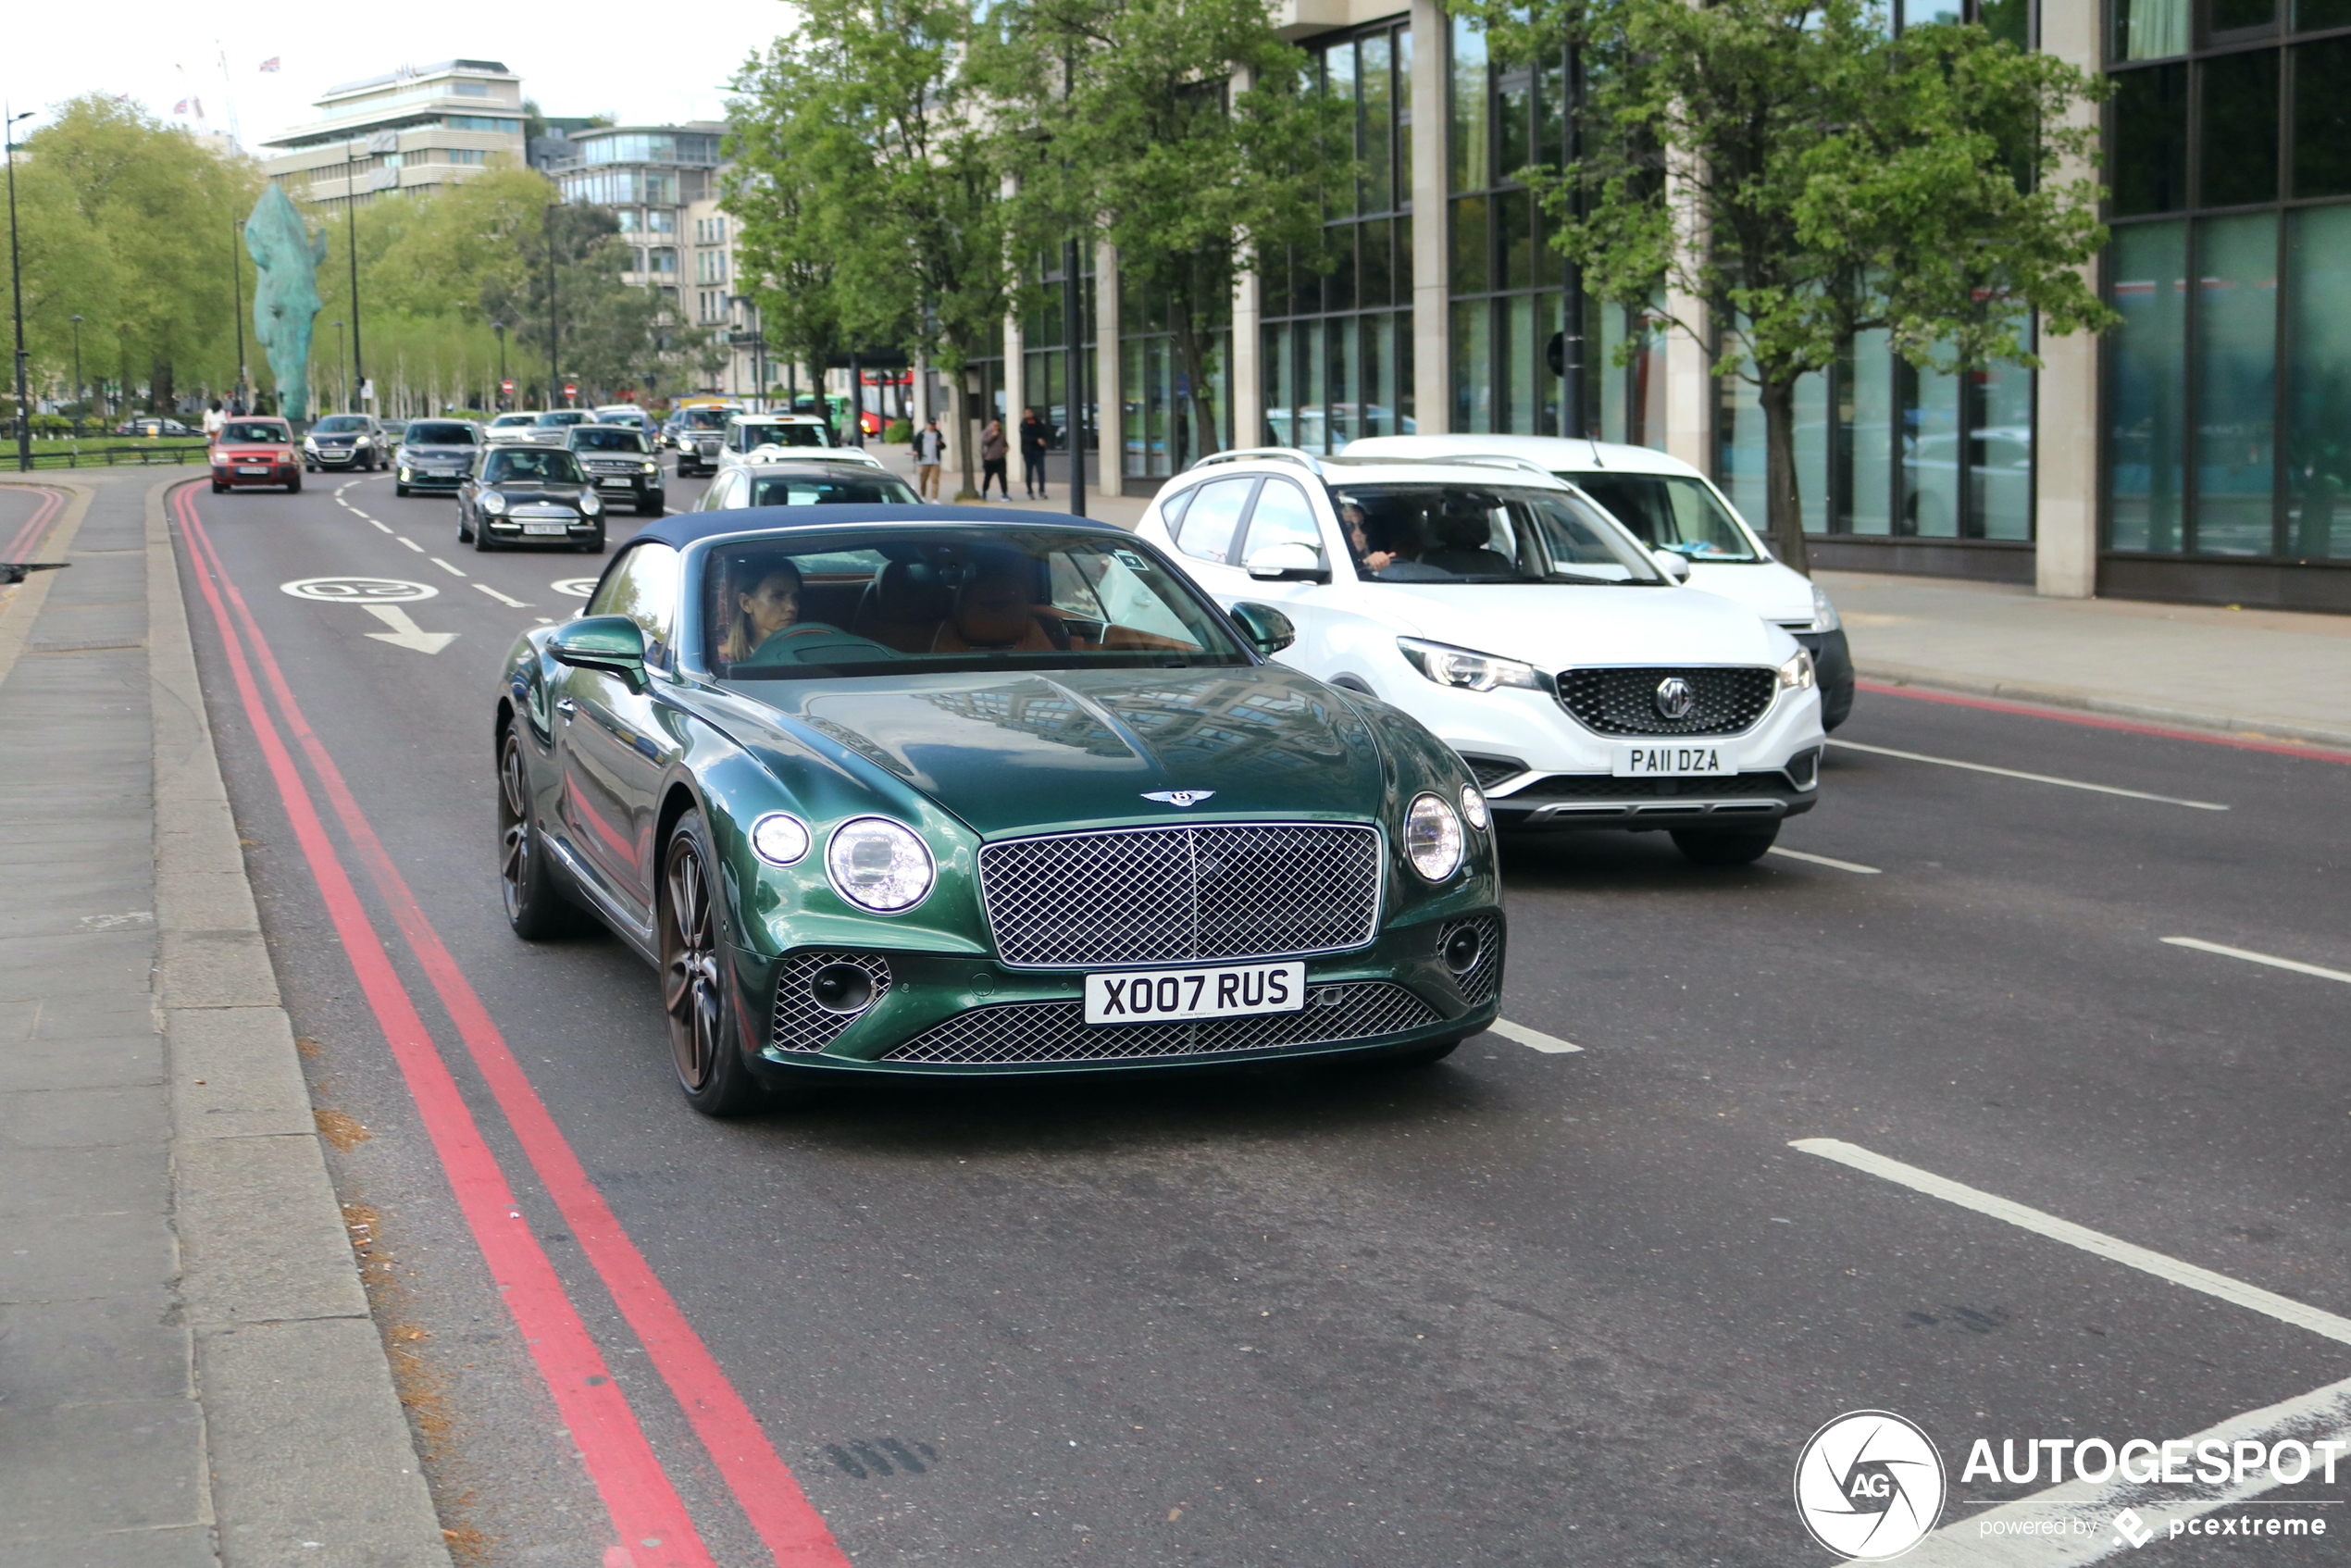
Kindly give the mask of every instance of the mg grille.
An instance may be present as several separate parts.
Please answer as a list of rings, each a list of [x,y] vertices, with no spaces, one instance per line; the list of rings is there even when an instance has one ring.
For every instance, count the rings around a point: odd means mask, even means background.
[[[1641,736],[1723,735],[1748,729],[1770,708],[1776,688],[1776,672],[1771,668],[1651,666],[1567,670],[1557,677],[1561,703],[1582,725],[1602,734]],[[1660,687],[1676,678],[1686,683],[1696,703],[1685,717],[1670,720],[1659,702]]]
[[[1030,839],[984,846],[979,856],[983,897],[1002,963],[1018,967],[1111,966],[1319,953],[1362,946],[1375,938],[1379,907],[1381,847],[1378,832],[1368,827],[1286,824],[1156,828]]]
[[[1079,1002],[1004,1004],[965,1011],[885,1054],[884,1061],[963,1065],[1073,1063],[1210,1055],[1370,1040],[1423,1027],[1439,1020],[1436,1011],[1400,985],[1380,981],[1331,984],[1310,989],[1307,1006],[1298,1012],[1185,1023],[1088,1027]]]

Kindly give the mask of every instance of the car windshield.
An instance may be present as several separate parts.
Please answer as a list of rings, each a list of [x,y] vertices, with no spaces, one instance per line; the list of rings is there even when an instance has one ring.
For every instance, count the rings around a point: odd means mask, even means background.
[[[705,555],[701,587],[707,666],[722,678],[741,680],[980,670],[1242,666],[1252,661],[1180,574],[1124,539],[1055,529],[997,531],[945,527],[785,534],[717,547]]]
[[[584,424],[591,422],[591,416],[585,411],[574,410],[558,410],[541,413],[537,416],[535,423],[539,428],[562,428]]]
[[[220,440],[230,442],[283,444],[291,443],[289,429],[283,425],[255,421],[230,421],[223,426]]]
[[[805,447],[822,447],[829,445],[823,426],[813,423],[745,423],[741,428],[745,450],[765,445]]]
[[[918,504],[919,497],[907,483],[889,474],[797,474],[761,477],[753,481],[748,506],[774,506],[832,504]]]
[[[529,447],[504,447],[494,452],[488,459],[483,475],[485,482],[495,483],[508,481],[552,483],[585,483],[584,477],[576,460],[568,451]]]
[[[1562,473],[1560,477],[1581,487],[1646,544],[1681,554],[1694,560],[1750,563],[1759,559],[1748,538],[1709,485],[1693,477],[1593,470]]]
[[[538,417],[530,413],[509,413],[498,416],[491,423],[490,428],[493,429],[504,429],[529,427],[534,424]]]
[[[1654,586],[1668,580],[1623,529],[1578,498],[1559,490],[1450,483],[1363,483],[1334,487],[1333,496],[1360,572],[1367,581],[1400,583],[1490,583],[1571,582]]]
[[[366,421],[360,417],[344,415],[326,417],[317,421],[313,428],[314,433],[332,434],[363,431],[366,428]]]
[[[723,430],[727,422],[728,413],[725,409],[705,407],[687,410],[680,416],[686,428],[700,430]]]
[[[404,444],[423,446],[475,445],[475,436],[472,427],[462,423],[417,422],[408,426],[404,434]]]
[[[646,449],[642,436],[636,430],[600,425],[576,429],[569,438],[572,449],[578,451],[641,453]]]

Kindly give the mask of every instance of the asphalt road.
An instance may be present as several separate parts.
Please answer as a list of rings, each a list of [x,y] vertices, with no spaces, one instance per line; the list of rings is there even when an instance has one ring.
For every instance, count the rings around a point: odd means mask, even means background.
[[[1433,1071],[1288,1070],[845,1094],[820,1109],[728,1125],[701,1119],[676,1096],[653,974],[608,938],[526,946],[504,928],[493,883],[490,714],[498,661],[519,630],[571,612],[601,558],[458,550],[449,501],[392,498],[387,478],[334,479],[301,494],[194,495],[192,509],[308,724],[587,1176],[854,1562],[1454,1564],[1822,1563],[1789,1498],[1798,1448],[1827,1419],[1860,1407],[1897,1411],[1934,1436],[1951,1470],[1947,1525],[2046,1486],[1960,1477],[1973,1439],[2183,1437],[2351,1376],[2351,1342],[1791,1144],[1834,1139],[2292,1300],[2351,1313],[2351,985],[2163,940],[2173,936],[2349,971],[2343,764],[1869,692],[1837,740],[2164,797],[2143,799],[1841,747],[1782,847],[1874,872],[1777,855],[1740,871],[1693,868],[1660,835],[1574,837],[1507,847],[1512,943],[1505,1017],[1582,1050],[1547,1052],[1491,1033]],[[460,1561],[489,1564],[777,1561],[721,1465],[498,1101],[308,757],[274,771],[200,581],[182,567],[209,700],[271,942],[396,1367]],[[689,1537],[616,1549],[613,1518],[483,1253],[312,869],[320,842],[336,853],[529,1226],[691,1524]],[[410,626],[280,587],[326,577],[389,578],[438,591],[397,606]],[[2339,1538],[2150,1545],[2169,1561],[2337,1562]],[[2351,1532],[2350,1464],[2337,1485],[2283,1487],[2245,1512],[2326,1512]],[[306,852],[291,798],[313,801],[326,827]]]

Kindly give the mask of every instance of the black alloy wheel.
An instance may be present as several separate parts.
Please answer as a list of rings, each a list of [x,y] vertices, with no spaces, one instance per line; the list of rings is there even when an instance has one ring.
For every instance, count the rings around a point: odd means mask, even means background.
[[[705,829],[699,812],[689,812],[673,829],[664,859],[657,913],[664,1002],[678,1084],[690,1106],[715,1118],[739,1115],[759,1107],[766,1095],[746,1062],[728,994],[730,953]]]
[[[511,927],[525,940],[539,940],[566,934],[578,928],[578,912],[555,882],[556,870],[541,844],[519,732],[510,722],[501,733],[498,762],[498,853],[502,901]]]

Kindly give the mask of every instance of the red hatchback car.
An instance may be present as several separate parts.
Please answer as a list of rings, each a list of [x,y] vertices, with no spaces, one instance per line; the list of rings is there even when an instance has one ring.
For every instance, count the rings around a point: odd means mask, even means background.
[[[290,425],[283,418],[241,417],[229,418],[215,440],[211,453],[212,488],[215,494],[237,488],[283,486],[290,493],[302,490],[303,468]]]

